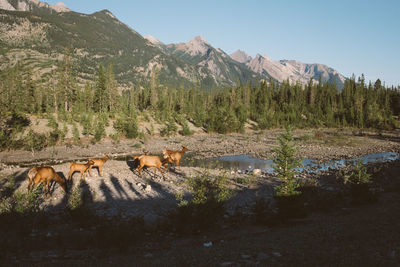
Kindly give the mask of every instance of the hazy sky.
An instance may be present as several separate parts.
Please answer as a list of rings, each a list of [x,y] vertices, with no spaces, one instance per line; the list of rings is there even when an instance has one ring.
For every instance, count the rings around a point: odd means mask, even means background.
[[[107,8],[120,20],[142,35],[152,35],[164,43],[186,42],[200,34],[215,48],[220,48],[229,54],[241,49],[253,57],[258,53],[268,55],[272,60],[292,59],[307,63],[320,63],[328,65],[347,77],[365,75],[367,81],[375,81],[378,77],[387,85],[400,86],[400,0],[338,0],[334,1],[312,0],[218,0],[113,0],[64,0],[65,5],[73,11],[89,14]],[[60,1],[47,0],[48,4],[55,4]]]

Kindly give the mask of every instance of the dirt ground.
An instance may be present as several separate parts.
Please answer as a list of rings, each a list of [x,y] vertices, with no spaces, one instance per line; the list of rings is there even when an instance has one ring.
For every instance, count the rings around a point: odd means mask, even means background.
[[[197,168],[182,166],[179,170],[171,167],[164,182],[159,172],[155,177],[151,172],[145,172],[142,178],[134,170],[132,155],[139,155],[146,151],[150,154],[160,155],[165,148],[178,150],[184,145],[190,149],[183,157],[196,159],[227,155],[249,154],[261,158],[271,158],[273,154],[272,150],[276,145],[276,140],[281,131],[277,130],[271,130],[258,133],[221,135],[211,134],[198,134],[188,137],[177,136],[168,138],[158,137],[149,138],[145,140],[122,140],[116,143],[109,140],[94,145],[90,144],[78,146],[60,146],[48,148],[38,152],[24,151],[6,151],[0,152],[0,177],[14,176],[17,190],[27,190],[27,173],[31,167],[43,164],[52,165],[62,177],[67,177],[69,170],[69,163],[73,161],[86,162],[88,157],[101,157],[105,154],[109,154],[111,158],[105,164],[103,168],[103,177],[99,176],[97,169],[92,170],[92,177],[88,177],[85,181],[87,192],[92,196],[94,209],[99,213],[111,216],[119,214],[125,217],[143,216],[148,221],[154,221],[176,205],[176,200],[175,196],[177,192],[187,193],[187,188],[185,182],[187,178],[201,175],[206,172],[221,174],[225,170]],[[313,140],[305,142],[299,141],[299,157],[318,159],[322,161],[340,158],[350,158],[372,153],[385,152],[400,152],[400,137],[392,134],[380,136],[374,134],[359,136],[349,132],[341,133],[338,139],[336,130],[318,131],[318,136],[322,135],[321,140]],[[273,179],[268,174],[264,174],[247,186],[232,183],[231,188],[241,193],[234,204],[242,206],[251,205],[254,201],[245,191],[250,190],[260,190],[260,194],[272,194]],[[63,191],[56,185],[51,198],[45,201],[44,207],[50,209],[62,209],[67,200]],[[294,136],[299,140],[306,135],[314,139],[315,131],[297,130]],[[249,175],[242,173],[229,173],[232,182],[239,178],[249,179]],[[70,190],[80,182],[80,173],[74,173],[73,180],[69,184]]]
[[[398,228],[400,224],[400,195],[396,193],[384,193],[377,204],[359,207],[346,207],[329,214],[314,214],[289,226],[270,228],[265,226],[243,225],[238,229],[224,228],[193,236],[184,237],[170,236],[154,237],[150,234],[144,247],[130,247],[127,252],[111,251],[107,252],[94,250],[82,251],[59,249],[52,251],[32,251],[27,257],[7,258],[6,263],[28,265],[35,262],[41,265],[77,265],[88,264],[92,265],[221,266],[244,266],[248,265],[289,266],[293,265],[316,266],[400,266],[400,238]],[[147,172],[141,178],[133,169],[131,156],[141,154],[146,151],[151,154],[161,154],[162,149],[180,149],[183,144],[190,149],[184,156],[196,159],[227,155],[247,154],[263,158],[271,158],[280,130],[274,130],[248,134],[217,135],[213,134],[198,134],[188,137],[177,136],[168,138],[154,137],[143,140],[122,140],[118,142],[107,140],[100,144],[86,144],[78,146],[58,146],[35,152],[27,151],[0,151],[0,180],[12,176],[17,190],[25,191],[27,186],[26,174],[33,165],[51,164],[61,176],[67,177],[70,161],[84,162],[89,157],[100,157],[110,153],[111,159],[104,165],[101,178],[96,168],[92,170],[92,177],[88,176],[82,186],[90,197],[90,205],[98,215],[117,216],[123,218],[142,217],[146,223],[156,222],[177,205],[176,192],[188,193],[186,179],[201,175],[207,172],[216,175],[226,171],[217,169],[207,170],[200,168],[183,166],[179,169],[171,168],[164,180],[159,173]],[[400,138],[398,134],[358,134],[329,130],[299,130],[294,133],[300,148],[298,155],[323,161],[341,158],[349,158],[378,152],[400,152]],[[245,210],[254,204],[257,197],[271,197],[275,180],[268,173],[257,176],[236,172],[230,174],[230,188],[237,192],[228,205],[228,213],[240,206]],[[44,200],[41,208],[55,214],[61,214],[69,197],[55,184],[50,198]],[[80,183],[79,173],[75,173],[69,185],[71,189]],[[400,167],[398,163],[389,171],[393,177],[399,177]],[[237,178],[254,179],[246,185],[235,183]]]

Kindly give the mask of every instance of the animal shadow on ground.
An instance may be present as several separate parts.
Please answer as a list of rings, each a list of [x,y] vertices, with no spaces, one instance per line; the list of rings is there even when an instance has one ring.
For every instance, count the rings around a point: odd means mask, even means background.
[[[131,171],[134,173],[139,166],[140,162],[139,159],[136,159],[132,160],[127,160],[126,163]]]
[[[56,173],[61,177],[61,178],[65,180],[67,184],[68,192],[71,190],[72,186],[72,178],[70,181],[66,179],[65,175],[60,171]],[[56,186],[59,184],[53,180],[50,183],[49,196],[53,195],[54,191],[56,190]]]
[[[111,179],[110,177],[111,182],[114,187],[114,188],[117,192],[120,198],[121,196],[121,199],[124,195],[127,199],[129,197],[127,193],[126,192],[118,179],[118,178],[113,175],[111,175]]]
[[[2,179],[0,182],[0,198],[5,198],[10,196],[14,194],[14,193],[20,186],[23,182],[23,181],[28,179],[27,175],[29,171],[29,169],[28,169],[24,171],[19,171],[14,173],[6,178]],[[5,186],[11,181],[14,183],[14,187],[9,186]],[[13,179],[11,178],[14,177]]]

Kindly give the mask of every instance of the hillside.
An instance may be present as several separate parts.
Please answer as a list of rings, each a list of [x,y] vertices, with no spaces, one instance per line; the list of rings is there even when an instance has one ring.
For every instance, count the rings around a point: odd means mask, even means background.
[[[308,83],[310,79],[335,82],[339,89],[343,88],[345,77],[333,69],[321,64],[307,64],[291,60],[272,61],[268,57],[259,55],[253,58],[241,51],[229,55],[219,48],[215,48],[201,36],[197,36],[188,42],[166,45],[151,36],[144,37],[119,20],[109,10],[104,10],[90,14],[83,14],[72,11],[63,4],[51,5],[35,0],[0,0],[0,71],[12,66],[19,62],[25,69],[31,69],[35,79],[45,79],[52,76],[52,72],[57,69],[65,53],[69,49],[75,72],[80,78],[81,84],[93,79],[100,64],[107,65],[112,61],[116,78],[121,85],[140,84],[147,83],[156,75],[161,84],[172,86],[192,86],[198,83],[202,88],[221,87],[235,85],[238,80],[242,83],[272,78],[280,83],[288,79],[292,83],[299,82],[304,85]]]
[[[139,34],[120,21],[109,11],[105,10],[88,15],[74,12],[55,12],[51,9],[46,9],[37,7],[27,11],[0,10],[0,55],[1,69],[14,65],[18,61],[26,67],[32,68],[34,73],[40,74],[40,78],[51,73],[56,67],[68,47],[72,48],[71,54],[75,72],[84,80],[92,79],[100,63],[107,66],[112,60],[118,83],[128,84],[148,81],[155,69],[158,69],[159,81],[168,85],[193,84],[197,81],[201,82],[209,77],[209,73],[187,63],[180,59],[166,54],[146,40]]]

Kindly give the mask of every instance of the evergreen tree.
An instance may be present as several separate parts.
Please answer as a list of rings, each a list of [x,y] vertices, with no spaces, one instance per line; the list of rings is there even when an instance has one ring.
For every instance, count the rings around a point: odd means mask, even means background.
[[[106,75],[104,69],[104,68],[101,64],[98,69],[97,78],[94,95],[93,104],[93,108],[95,112],[99,112],[102,113],[108,111],[109,107],[109,93],[106,86],[106,80],[107,82]]]
[[[299,186],[299,185],[295,176],[297,173],[296,168],[300,166],[301,162],[300,160],[295,158],[295,154],[298,148],[295,147],[292,129],[289,125],[285,128],[285,132],[278,137],[278,142],[279,146],[273,151],[277,154],[274,156],[275,171],[277,174],[278,179],[282,182],[280,185],[275,187],[278,196],[289,196],[299,194],[296,190]]]
[[[114,76],[113,69],[113,64],[112,62],[108,65],[106,75],[106,86],[108,93],[109,98],[108,103],[109,111],[113,112],[117,111],[119,106],[117,86],[117,83]]]
[[[100,141],[106,134],[106,133],[103,121],[102,120],[98,120],[95,131],[94,137],[96,141]]]

